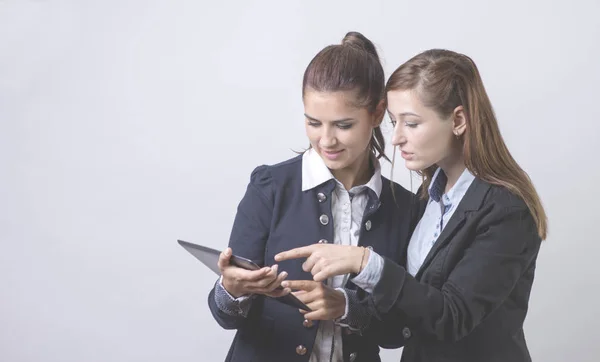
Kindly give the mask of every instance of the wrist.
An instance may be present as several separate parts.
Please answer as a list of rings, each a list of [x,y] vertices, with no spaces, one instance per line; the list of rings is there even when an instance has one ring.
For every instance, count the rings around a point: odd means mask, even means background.
[[[332,320],[337,320],[343,317],[346,313],[346,306],[347,302],[346,295],[342,291],[336,290],[335,291],[336,295],[337,294],[339,302],[335,312],[335,316]]]
[[[226,291],[233,297],[237,299],[238,298],[244,294],[244,293],[238,290],[234,286],[227,278],[223,278],[222,283],[223,286]]]
[[[369,258],[370,252],[369,248],[361,247],[359,247],[357,251],[357,256],[358,262],[354,264],[356,265],[354,272],[356,274],[358,274],[363,270],[367,263]]]

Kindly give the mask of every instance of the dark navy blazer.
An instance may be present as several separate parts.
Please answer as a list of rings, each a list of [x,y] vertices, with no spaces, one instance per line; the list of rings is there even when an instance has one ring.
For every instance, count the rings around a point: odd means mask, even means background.
[[[414,277],[407,272],[402,263],[386,260],[379,283],[374,288],[372,297],[366,299],[375,309],[371,314],[384,313],[388,316],[395,311],[403,315],[402,339],[398,339],[398,345],[404,345],[402,362],[531,362],[523,330],[541,242],[534,219],[524,201],[503,187],[492,185],[476,177],[426,258],[421,268]]]
[[[272,166],[260,166],[253,171],[246,193],[238,207],[229,244],[234,253],[266,265],[274,265],[274,255],[285,250],[316,243],[322,239],[333,241],[333,222],[324,225],[319,221],[320,215],[327,215],[332,221],[331,196],[336,184],[333,179],[307,191],[302,192],[302,155]],[[304,318],[297,309],[263,296],[256,297],[246,318],[242,316],[230,316],[219,309],[214,301],[214,287],[208,298],[209,307],[218,324],[226,329],[238,329],[225,361],[272,361],[307,362],[311,354],[318,327],[318,321],[308,328],[303,325]],[[404,265],[406,256],[406,247],[419,215],[414,215],[412,206],[416,203],[414,195],[399,185],[382,177],[383,184],[380,198],[369,188],[369,200],[365,210],[358,245],[370,246],[379,254]],[[402,335],[393,318],[386,319],[382,322],[373,318],[372,325],[361,335],[344,328],[343,337],[344,361],[380,361],[378,344],[385,346],[385,339],[394,340],[394,347],[401,345]],[[312,280],[312,275],[302,270],[302,259],[279,262],[279,270],[288,272],[288,280]],[[306,347],[305,354],[296,353],[299,346]],[[317,193],[322,193],[327,197],[324,201],[317,198]],[[346,288],[357,289],[355,285],[348,281]],[[365,228],[366,221],[370,221],[370,229]]]

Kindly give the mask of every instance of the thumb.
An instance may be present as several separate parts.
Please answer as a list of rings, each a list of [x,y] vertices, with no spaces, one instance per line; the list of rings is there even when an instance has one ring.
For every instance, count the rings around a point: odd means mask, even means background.
[[[221,270],[228,266],[229,266],[229,261],[231,257],[232,253],[232,249],[228,247],[219,255],[218,266]]]

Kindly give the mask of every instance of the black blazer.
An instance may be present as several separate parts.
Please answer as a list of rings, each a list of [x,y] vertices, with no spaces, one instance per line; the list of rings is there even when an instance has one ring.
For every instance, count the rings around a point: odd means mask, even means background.
[[[382,276],[369,301],[378,313],[397,313],[406,319],[404,325],[398,325],[404,337],[396,345],[404,344],[402,362],[520,362],[531,361],[523,331],[523,324],[527,311],[537,257],[541,242],[533,219],[524,202],[505,188],[491,185],[476,178],[455,211],[415,277],[411,276],[404,267],[388,259],[385,260]]]
[[[274,255],[285,250],[316,243],[323,239],[332,241],[334,232],[331,205],[331,197],[336,181],[331,180],[306,192],[302,192],[302,157],[298,156],[279,165],[258,167],[252,174],[246,193],[238,207],[229,244],[234,253],[266,265],[274,265]],[[297,309],[262,296],[254,299],[248,317],[233,317],[220,310],[215,303],[213,288],[208,297],[208,304],[215,319],[224,329],[238,329],[225,361],[258,361],[263,362],[298,361],[306,362],[311,355],[319,322],[305,326],[303,317]],[[382,191],[379,199],[372,190],[368,190],[369,199],[364,215],[360,233],[359,245],[370,246],[377,252],[392,260],[399,261],[404,259],[409,236],[419,216],[410,212],[415,202],[414,194],[382,177]],[[370,332],[366,331],[362,336],[344,329],[343,338],[344,361],[380,361],[378,341],[385,336],[392,338],[396,332],[395,342],[402,338],[398,329],[389,327],[395,320],[387,317],[385,322],[374,321]],[[312,275],[302,270],[302,259],[279,262],[279,270],[288,272],[288,280],[312,280]],[[327,215],[330,221],[324,225],[320,222],[321,215]],[[349,282],[345,288],[356,290],[356,286]],[[394,187],[395,201],[392,193]],[[375,335],[376,330],[381,337]]]

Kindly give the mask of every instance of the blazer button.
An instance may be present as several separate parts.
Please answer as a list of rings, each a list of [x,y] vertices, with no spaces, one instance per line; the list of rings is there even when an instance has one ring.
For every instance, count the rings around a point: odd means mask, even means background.
[[[303,322],[303,326],[306,328],[311,328],[313,325],[313,321],[305,319]]]
[[[327,225],[329,223],[329,219],[327,215],[324,214],[319,217],[320,224],[321,223],[323,225]]]
[[[320,244],[325,244],[329,242],[325,239],[321,239],[317,242]]]
[[[411,338],[412,334],[412,333],[408,327],[404,327],[402,330],[402,334],[405,339],[407,339]]]
[[[357,356],[357,352],[351,352],[349,356],[349,360],[350,362],[354,362],[356,360]]]
[[[365,227],[367,231],[370,231],[372,227],[372,222],[369,220],[367,220],[365,224]]]
[[[327,200],[327,196],[323,193],[319,192],[317,195],[317,199],[319,203],[321,203]]]
[[[297,354],[302,356],[306,354],[307,352],[307,351],[306,347],[302,345],[298,345],[296,348],[296,352]]]

